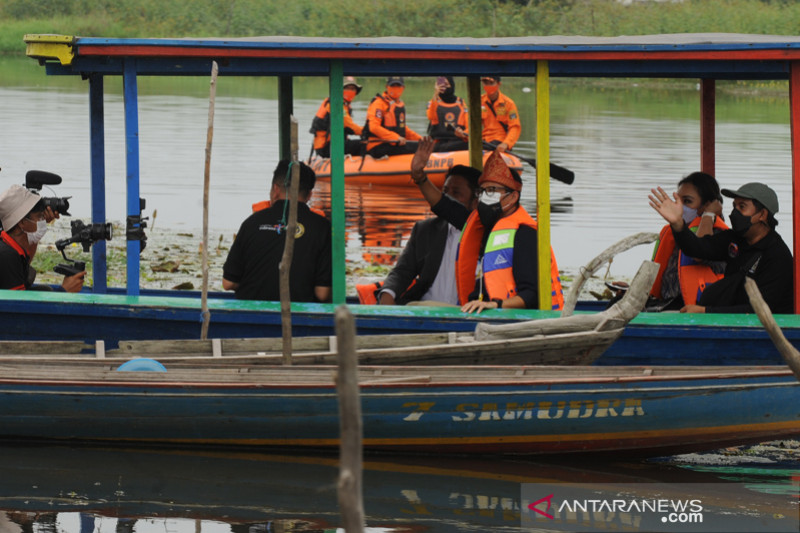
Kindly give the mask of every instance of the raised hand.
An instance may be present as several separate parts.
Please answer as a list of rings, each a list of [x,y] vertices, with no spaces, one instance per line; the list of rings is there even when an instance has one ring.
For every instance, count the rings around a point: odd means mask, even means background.
[[[673,192],[673,198],[670,198],[666,192],[660,187],[655,189],[651,189],[651,193],[648,197],[650,206],[655,210],[672,226],[673,230],[678,231],[682,229],[684,224],[683,217],[683,208],[678,197],[677,192]]]

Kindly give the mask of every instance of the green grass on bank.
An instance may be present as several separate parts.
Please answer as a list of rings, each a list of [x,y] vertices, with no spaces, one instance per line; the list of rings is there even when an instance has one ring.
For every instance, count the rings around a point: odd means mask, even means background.
[[[72,0],[0,0],[0,53],[24,53],[23,35],[27,33],[54,33],[85,36],[121,37],[186,37],[280,35],[362,37],[369,36],[498,37],[532,35],[591,35],[602,36],[697,32],[722,32],[797,35],[800,28],[800,2],[793,0],[724,0],[636,1],[628,5],[615,0],[435,0],[407,0],[403,2],[383,0],[297,0],[290,2],[279,0]]]

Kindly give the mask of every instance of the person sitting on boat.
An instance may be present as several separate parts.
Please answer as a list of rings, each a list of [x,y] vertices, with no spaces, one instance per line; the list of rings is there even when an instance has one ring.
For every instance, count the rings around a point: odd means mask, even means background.
[[[36,272],[30,265],[38,247],[38,243],[47,231],[47,222],[56,216],[50,207],[45,207],[42,197],[19,185],[13,185],[0,195],[0,220],[4,229],[0,234],[0,289],[21,290],[30,290],[36,277]],[[86,271],[82,271],[71,276],[65,276],[61,286],[65,292],[79,292],[83,286]]]
[[[660,265],[659,272],[651,290],[651,298],[648,302],[648,310],[677,310],[687,305],[693,305],[706,286],[722,278],[725,266],[725,261],[708,262],[692,258],[683,253],[675,244],[670,225],[664,225],[655,246],[652,260]],[[677,194],[682,205],[684,222],[699,238],[729,229],[722,218],[722,199],[719,186],[715,178],[707,173],[693,172],[679,181]]]
[[[377,301],[382,305],[404,305],[412,301],[437,302],[458,305],[458,299],[454,268],[461,232],[438,215],[415,223],[409,240],[393,269],[383,283]],[[480,170],[464,165],[457,165],[449,168],[443,187],[442,193],[472,211],[477,203],[478,180],[481,174]]]
[[[456,261],[456,282],[461,310],[465,312],[479,312],[484,309],[507,308],[537,308],[539,303],[538,286],[538,272],[537,223],[520,204],[522,185],[521,176],[507,166],[499,152],[495,150],[487,160],[479,181],[479,202],[471,213],[468,208],[444,195],[427,179],[424,169],[433,148],[433,139],[424,138],[412,161],[412,180],[416,183],[435,214],[445,219],[456,228],[463,228]],[[555,255],[551,249],[551,279],[552,309],[562,309],[563,295]]]
[[[482,78],[482,83],[485,91],[481,99],[482,129],[482,140],[494,146],[497,151],[502,152],[511,150],[520,137],[521,131],[521,124],[517,107],[513,100],[500,91],[501,80],[500,76],[487,76]]]
[[[345,154],[354,155],[361,155],[362,144],[360,139],[348,139],[347,135],[351,134],[360,136],[362,132],[362,127],[354,122],[352,116],[351,101],[362,91],[362,87],[353,76],[344,77],[343,95],[344,103]],[[313,149],[319,157],[330,158],[330,98],[325,98],[318,110],[312,122],[310,133],[314,135]]]
[[[237,299],[280,301],[279,266],[283,254],[288,216],[288,190],[291,180],[291,169],[289,160],[281,160],[275,169],[270,190],[270,207],[253,213],[242,224],[223,267],[223,289],[235,291]],[[290,276],[290,295],[293,302],[325,302],[330,300],[332,289],[331,256],[331,224],[326,218],[311,211],[307,204],[311,197],[316,178],[312,169],[303,163],[300,164],[296,238]]]
[[[405,87],[403,77],[388,77],[384,94],[377,94],[371,101],[367,111],[367,121],[361,136],[367,140],[367,154],[376,159],[385,156],[390,155],[414,153],[418,143],[409,141],[417,141],[422,137],[406,125],[406,110],[401,97]]]
[[[434,151],[441,152],[463,150],[468,149],[468,121],[467,108],[462,99],[455,95],[455,82],[453,76],[439,76],[436,81],[433,98],[428,102],[427,115],[429,120],[428,135],[437,141]]]
[[[777,222],[775,218],[779,208],[778,198],[774,190],[762,183],[750,182],[736,190],[722,189],[722,195],[733,198],[734,208],[729,217],[731,229],[700,238],[691,231],[683,218],[683,208],[676,193],[670,198],[660,187],[652,190],[649,196],[650,204],[670,225],[676,243],[685,255],[702,259],[727,262],[723,278],[705,288],[696,304],[685,305],[680,312],[701,313],[752,313],[753,309],[744,287],[744,280],[747,275],[754,280],[773,313],[793,313],[793,261],[791,252],[775,229]]]

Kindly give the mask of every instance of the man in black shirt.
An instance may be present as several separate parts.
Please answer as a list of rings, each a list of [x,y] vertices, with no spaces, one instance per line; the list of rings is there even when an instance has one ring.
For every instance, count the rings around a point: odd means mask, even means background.
[[[752,277],[773,313],[793,313],[793,261],[791,252],[780,236],[775,232],[776,221],[774,217],[779,208],[777,194],[765,184],[755,182],[745,184],[736,191],[722,189],[722,194],[733,199],[734,208],[730,216],[731,229],[700,238],[688,229],[682,218],[682,207],[675,194],[675,202],[660,188],[654,189],[649,197],[651,206],[670,224],[677,244],[686,255],[703,259],[727,262],[724,278],[706,287],[696,305],[685,305],[680,312],[703,313],[752,313],[753,309],[744,288],[744,276]]]
[[[223,268],[223,289],[234,290],[238,299],[280,301],[279,265],[283,253],[288,215],[288,189],[290,181],[290,166],[288,161],[284,160],[279,163],[274,172],[270,193],[271,206],[252,214],[242,224]],[[290,275],[290,293],[292,302],[326,302],[330,300],[332,283],[331,266],[331,224],[325,217],[311,211],[307,204],[315,183],[315,174],[307,165],[300,163],[300,175],[296,239]]]

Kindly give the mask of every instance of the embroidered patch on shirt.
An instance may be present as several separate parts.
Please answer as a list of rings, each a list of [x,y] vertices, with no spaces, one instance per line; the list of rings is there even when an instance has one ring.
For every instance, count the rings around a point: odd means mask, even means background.
[[[731,242],[728,247],[728,253],[729,257],[734,258],[738,256],[739,252],[739,248],[737,243]]]

